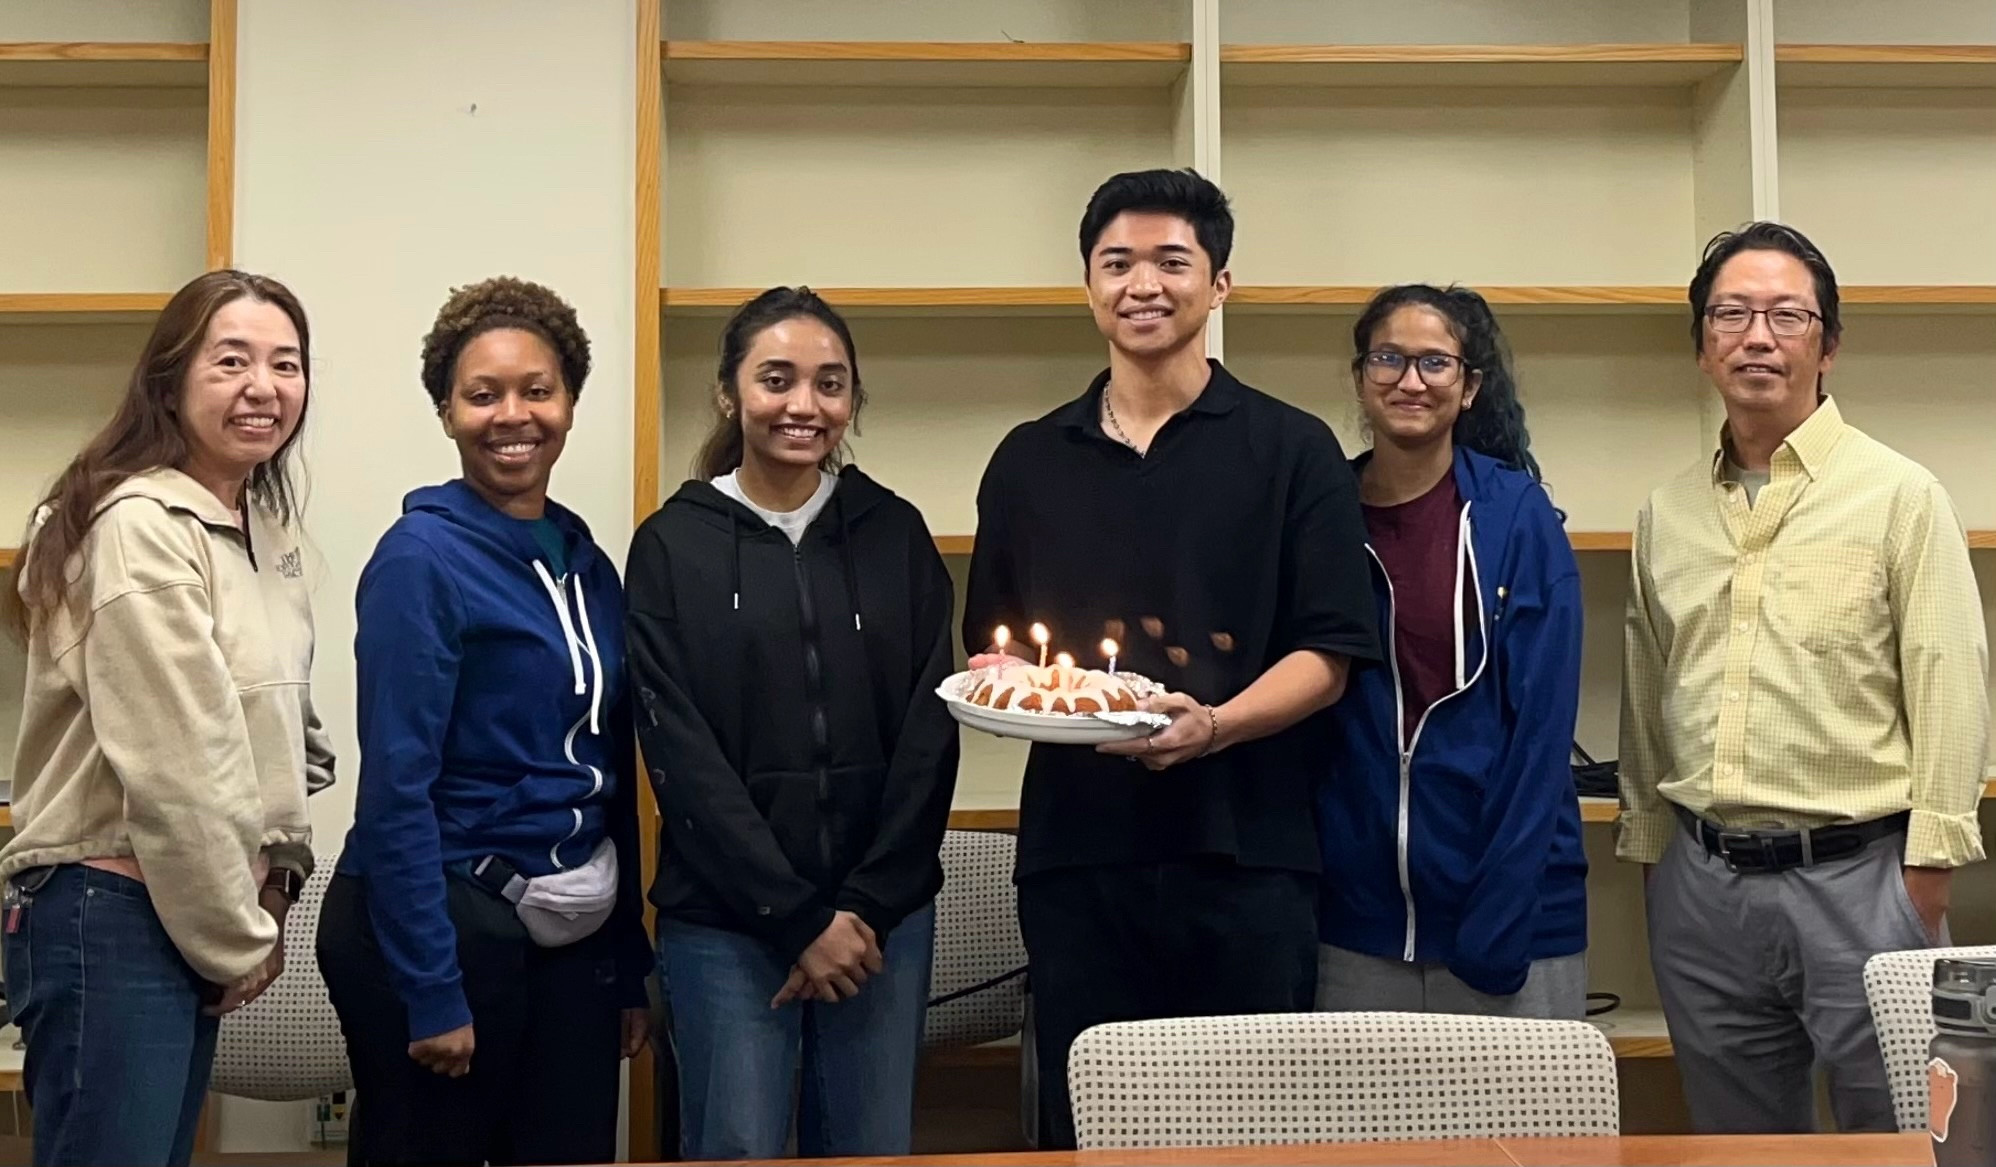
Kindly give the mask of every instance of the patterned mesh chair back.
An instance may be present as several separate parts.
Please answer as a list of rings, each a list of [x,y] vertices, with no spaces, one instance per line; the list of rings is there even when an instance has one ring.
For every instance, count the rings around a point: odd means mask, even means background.
[[[1601,1031],[1584,1022],[1510,1019],[1430,1014],[1348,1012],[1198,1018],[1109,1024],[1085,1031],[1070,1050],[1069,1075],[1077,1137],[1083,1149],[1468,1138],[1600,1135],[1619,1134],[1618,1082],[1613,1052]]]

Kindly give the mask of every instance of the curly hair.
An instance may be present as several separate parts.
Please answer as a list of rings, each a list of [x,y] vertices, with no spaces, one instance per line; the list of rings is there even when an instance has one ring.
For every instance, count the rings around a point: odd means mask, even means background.
[[[466,345],[481,334],[497,329],[521,329],[540,337],[556,354],[570,397],[578,399],[590,369],[590,342],[572,307],[547,287],[506,275],[452,290],[422,344],[422,382],[439,414],[448,400],[456,361]]]

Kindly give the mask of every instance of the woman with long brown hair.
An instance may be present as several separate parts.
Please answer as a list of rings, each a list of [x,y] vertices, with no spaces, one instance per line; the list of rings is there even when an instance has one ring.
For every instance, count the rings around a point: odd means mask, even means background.
[[[27,1041],[25,1087],[35,1114],[35,1163],[186,1164],[213,1062],[219,1017],[258,997],[283,968],[283,920],[312,864],[306,793],[332,783],[332,760],[308,699],[313,630],[290,463],[308,401],[309,335],[304,311],[288,288],[264,276],[222,270],[197,277],[173,296],[154,325],[115,417],[71,462],[36,509],[4,599],[6,620],[26,645],[27,673],[14,775],[14,837],[0,850],[7,999]]]
[[[929,981],[940,854],[958,763],[957,729],[935,691],[951,670],[953,593],[947,571],[918,510],[843,460],[844,439],[866,401],[855,346],[843,318],[808,289],[774,287],[742,305],[723,330],[713,425],[691,480],[636,532],[626,575],[629,671],[639,705],[638,728],[666,831],[652,895],[680,1084],[682,1155],[693,1160],[780,1157],[794,1123],[803,1157],[908,1153],[915,1072]]]

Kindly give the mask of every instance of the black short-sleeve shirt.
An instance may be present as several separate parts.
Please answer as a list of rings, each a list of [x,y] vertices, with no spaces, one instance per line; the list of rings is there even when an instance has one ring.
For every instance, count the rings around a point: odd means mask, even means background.
[[[965,609],[964,640],[969,652],[983,651],[1001,623],[1022,643],[1032,622],[1048,625],[1055,649],[1100,668],[1099,641],[1112,636],[1123,648],[1118,664],[1213,705],[1229,700],[1293,650],[1313,649],[1371,662],[1381,657],[1356,482],[1334,435],[1320,419],[1240,383],[1213,361],[1202,395],[1163,426],[1144,457],[1106,436],[1099,421],[1104,371],[1080,398],[1012,431],[994,453],[979,488],[976,537]],[[1326,763],[1327,719],[1319,715],[1278,734],[1159,772],[1085,746],[1034,745],[1025,771],[1017,866],[1020,877],[1057,868],[1220,856],[1247,867],[1318,871],[1313,786]]]

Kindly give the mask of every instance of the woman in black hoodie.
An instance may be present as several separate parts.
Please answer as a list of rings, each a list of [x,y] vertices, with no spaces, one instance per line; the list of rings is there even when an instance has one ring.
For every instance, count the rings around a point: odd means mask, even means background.
[[[690,480],[635,534],[626,576],[630,679],[638,701],[638,731],[666,828],[652,899],[659,911],[659,948],[679,1069],[683,1156],[694,1159],[779,1157],[785,1149],[800,1068],[799,1151],[806,1156],[907,1154],[914,1078],[929,980],[940,849],[958,767],[957,729],[934,690],[952,669],[952,583],[918,510],[849,465],[837,473],[845,434],[865,402],[850,332],[838,314],[809,290],[777,287],[743,304],[724,329],[716,399],[719,415]]]

